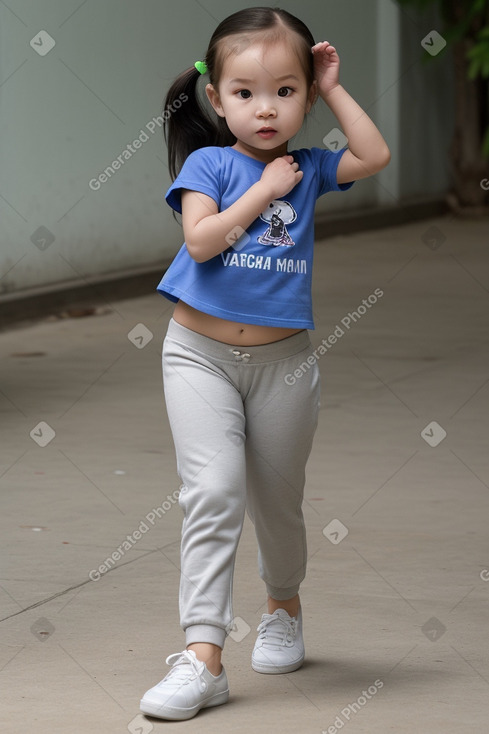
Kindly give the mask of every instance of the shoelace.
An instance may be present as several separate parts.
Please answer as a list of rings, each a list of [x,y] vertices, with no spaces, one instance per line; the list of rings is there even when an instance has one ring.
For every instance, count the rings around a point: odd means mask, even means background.
[[[268,618],[261,622],[257,629],[262,639],[273,644],[285,645],[288,637],[294,637],[296,633],[296,629],[298,623],[296,619],[286,620],[282,616],[268,615]]]
[[[203,671],[204,663],[200,661],[186,650],[182,652],[173,654],[166,658],[166,663],[173,666],[164,679],[165,682],[171,677],[171,682],[176,685],[185,683],[200,676]],[[189,677],[188,665],[191,665],[191,674]]]

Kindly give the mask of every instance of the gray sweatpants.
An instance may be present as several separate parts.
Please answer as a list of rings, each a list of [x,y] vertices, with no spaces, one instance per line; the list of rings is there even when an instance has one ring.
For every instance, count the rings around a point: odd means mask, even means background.
[[[211,642],[223,648],[226,635],[233,629],[232,591],[235,557],[246,510],[254,525],[258,544],[258,566],[268,594],[279,601],[295,597],[305,576],[307,559],[306,538],[302,509],[305,469],[317,423],[320,397],[319,369],[314,359],[306,360],[313,350],[306,330],[276,342],[257,346],[235,347],[194,332],[171,319],[163,347],[163,376],[166,404],[176,452],[177,468],[182,484],[179,501],[184,514],[181,545],[180,622],[186,633],[186,643]]]

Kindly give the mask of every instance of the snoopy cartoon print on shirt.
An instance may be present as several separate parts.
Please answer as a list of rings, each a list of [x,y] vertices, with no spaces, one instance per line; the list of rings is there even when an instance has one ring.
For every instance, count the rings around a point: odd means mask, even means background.
[[[264,211],[260,214],[260,218],[269,225],[265,233],[257,238],[258,242],[264,245],[271,246],[294,246],[295,244],[287,230],[286,225],[291,223],[297,219],[297,213],[289,202],[280,200],[273,200]]]

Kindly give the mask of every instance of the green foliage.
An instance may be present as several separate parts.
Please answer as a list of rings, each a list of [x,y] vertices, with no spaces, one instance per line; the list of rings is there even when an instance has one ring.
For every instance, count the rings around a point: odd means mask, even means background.
[[[436,6],[445,24],[443,35],[449,46],[464,40],[469,42],[466,57],[468,64],[467,77],[471,82],[478,79],[489,80],[489,0],[396,0],[400,6],[410,6],[422,11],[430,7]],[[489,158],[489,126],[485,133],[482,148],[482,153]],[[431,61],[434,57],[424,58]],[[489,99],[485,101],[489,106]]]
[[[467,52],[467,57],[470,62],[468,72],[469,79],[475,79],[479,76],[486,79],[489,78],[489,26],[486,26],[480,30],[476,37],[476,44]]]
[[[483,25],[482,31],[489,28],[489,0],[396,0],[400,6],[410,6],[422,11],[430,7],[436,6],[445,23],[444,36],[447,41],[454,42],[472,38],[477,43],[472,30],[476,25]]]
[[[429,7],[436,6],[445,22],[445,26],[443,30],[443,35],[448,44],[456,43],[465,39],[471,41],[471,47],[467,53],[467,58],[469,62],[469,79],[482,78],[489,78],[489,0],[443,0],[396,0],[400,6],[412,6],[422,11]],[[456,7],[463,8],[463,13],[455,13]],[[474,32],[475,27],[480,29]]]

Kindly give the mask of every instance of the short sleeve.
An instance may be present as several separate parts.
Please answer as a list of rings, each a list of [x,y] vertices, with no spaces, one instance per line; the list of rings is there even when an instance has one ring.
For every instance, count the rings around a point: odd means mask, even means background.
[[[211,197],[219,204],[220,198],[218,148],[210,147],[196,150],[188,156],[177,177],[168,190],[165,196],[167,202],[176,212],[181,213],[181,189],[188,189],[201,192]]]
[[[318,197],[330,191],[345,191],[353,186],[354,181],[341,184],[337,184],[337,169],[342,156],[346,152],[346,148],[336,152],[325,149],[316,148],[312,148],[311,152],[314,158],[315,163],[319,178],[319,188]]]

